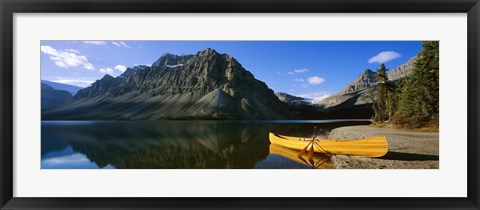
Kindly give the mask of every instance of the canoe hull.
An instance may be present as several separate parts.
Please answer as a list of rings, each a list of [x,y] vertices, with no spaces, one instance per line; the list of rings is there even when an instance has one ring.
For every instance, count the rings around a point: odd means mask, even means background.
[[[317,141],[314,147],[314,151],[318,153],[333,154],[338,154],[358,156],[375,157],[380,157],[385,155],[388,151],[388,145],[387,140],[385,136],[376,136],[363,139],[353,140],[325,140],[321,139]],[[296,150],[302,150],[311,142],[312,138],[306,138],[287,136],[277,134],[273,133],[269,133],[269,138],[271,143],[277,145]],[[310,145],[308,149],[310,149]]]

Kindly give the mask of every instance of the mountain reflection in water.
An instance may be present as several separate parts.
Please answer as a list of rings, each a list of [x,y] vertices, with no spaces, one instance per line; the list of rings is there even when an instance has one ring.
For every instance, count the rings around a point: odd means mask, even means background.
[[[313,126],[324,128],[319,138],[325,138],[331,129],[339,126],[369,124],[365,121],[350,121],[346,122],[338,121],[43,121],[41,135],[41,169],[48,169],[142,169],[241,169],[264,168],[330,168],[328,161],[316,166],[295,158],[294,152],[285,148],[276,148],[271,146],[268,139],[268,132],[275,132],[287,135],[302,136],[312,136]],[[315,156],[315,162],[324,161],[325,157]]]

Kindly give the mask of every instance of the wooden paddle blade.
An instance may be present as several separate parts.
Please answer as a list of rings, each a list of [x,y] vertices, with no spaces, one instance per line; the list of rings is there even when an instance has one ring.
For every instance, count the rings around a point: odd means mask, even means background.
[[[307,150],[309,146],[311,143],[311,141],[308,145],[307,143],[307,146],[300,151],[297,155],[298,158],[299,156],[299,158],[303,156],[303,155]]]
[[[308,158],[309,161],[313,166],[314,164],[313,156],[314,152],[314,145],[312,144],[309,151]]]
[[[298,157],[299,159],[307,165],[309,165],[309,163],[302,157]]]
[[[308,146],[304,148],[297,154],[297,158],[298,156],[299,158],[303,156],[303,153],[304,155],[306,151]]]

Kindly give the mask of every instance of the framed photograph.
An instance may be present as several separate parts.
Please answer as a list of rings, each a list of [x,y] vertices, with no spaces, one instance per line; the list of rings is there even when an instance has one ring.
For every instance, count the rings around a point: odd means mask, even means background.
[[[0,209],[65,209],[74,208],[97,209],[211,209],[262,209],[279,208],[357,209],[384,208],[407,209],[478,209],[478,121],[479,0],[455,1],[324,1],[162,1],[1,1],[1,128]]]

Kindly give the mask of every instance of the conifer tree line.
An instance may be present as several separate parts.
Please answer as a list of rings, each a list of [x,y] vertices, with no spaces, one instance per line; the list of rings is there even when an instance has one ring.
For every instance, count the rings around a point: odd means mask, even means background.
[[[412,74],[408,77],[394,82],[389,81],[386,73],[387,69],[384,64],[381,64],[376,75],[378,82],[374,99],[373,108],[375,113],[374,118],[374,122],[389,122],[399,125],[409,127],[438,126],[439,108],[439,41],[424,41],[422,44],[422,51],[418,54],[412,70]]]

